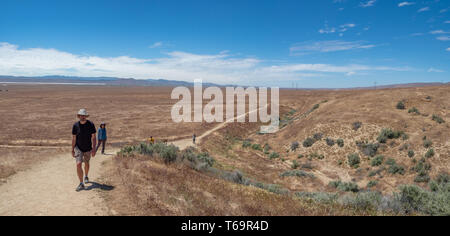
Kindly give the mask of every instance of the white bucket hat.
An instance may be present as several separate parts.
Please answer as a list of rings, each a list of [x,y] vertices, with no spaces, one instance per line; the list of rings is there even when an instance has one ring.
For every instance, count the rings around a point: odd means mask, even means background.
[[[77,115],[84,116],[89,116],[88,111],[87,113],[86,109],[80,109],[78,113],[77,114]]]

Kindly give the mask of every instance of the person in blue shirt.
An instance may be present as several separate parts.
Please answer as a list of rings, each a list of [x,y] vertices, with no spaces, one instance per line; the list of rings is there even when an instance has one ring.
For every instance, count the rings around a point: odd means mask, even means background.
[[[102,146],[102,154],[105,154],[105,147],[107,139],[106,123],[101,123],[100,128],[98,130],[98,145],[96,149],[98,152],[98,150],[101,144]]]

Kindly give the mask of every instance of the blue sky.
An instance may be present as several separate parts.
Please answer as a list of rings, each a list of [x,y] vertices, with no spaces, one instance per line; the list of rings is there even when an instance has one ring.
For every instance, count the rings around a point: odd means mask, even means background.
[[[367,0],[265,1],[261,0],[137,1],[29,1],[3,0],[0,10],[0,74],[7,75],[34,76],[50,75],[131,77],[139,79],[154,78],[191,81],[200,78],[207,82],[248,85],[291,87],[296,84],[300,87],[344,87],[371,86],[375,82],[382,84],[421,82],[450,82],[450,0]]]

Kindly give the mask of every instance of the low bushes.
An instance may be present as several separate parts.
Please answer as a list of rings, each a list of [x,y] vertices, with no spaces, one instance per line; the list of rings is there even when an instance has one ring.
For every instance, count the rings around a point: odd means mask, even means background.
[[[269,156],[270,159],[275,159],[280,157],[279,153],[275,152],[272,152]]]
[[[335,145],[335,141],[334,140],[330,138],[326,138],[326,142],[328,146],[334,146]]]
[[[337,139],[337,141],[336,141],[339,147],[344,147],[344,140],[342,139]]]
[[[359,190],[359,188],[357,184],[353,182],[347,182],[337,181],[333,181],[329,183],[330,188],[331,187],[333,187],[341,191],[346,192],[358,192]]]
[[[375,156],[379,147],[379,144],[377,143],[369,143],[357,142],[357,145],[361,151],[364,155],[372,157]]]
[[[395,131],[391,129],[382,129],[382,130],[379,135],[377,139],[378,142],[381,143],[385,143],[390,139],[397,139],[403,135],[401,134],[405,134],[404,133],[403,131]]]
[[[440,124],[445,123],[444,119],[439,116],[435,114],[432,115],[432,120],[435,121]]]
[[[313,174],[305,172],[306,171],[297,170],[293,170],[291,171],[287,171],[280,174],[280,177],[307,177],[314,178],[315,176]]]
[[[404,102],[403,101],[399,101],[396,106],[396,108],[400,110],[404,110],[406,108]]]
[[[307,148],[312,146],[314,144],[316,140],[312,138],[308,137],[308,138],[304,140],[303,145],[303,147]]]
[[[354,168],[358,168],[360,163],[360,158],[358,154],[356,153],[352,153],[354,154],[349,154],[348,157],[348,163],[350,167]]]
[[[430,148],[433,144],[431,140],[427,139],[426,138],[423,142],[423,146],[426,148]]]
[[[367,185],[367,188],[371,188],[377,185],[378,183],[378,181],[369,181]]]
[[[291,143],[291,150],[294,151],[299,147],[299,142],[295,141],[296,142]]]
[[[430,149],[425,153],[425,157],[428,158],[430,158],[434,156],[435,154],[434,148],[433,150],[432,148]]]
[[[394,174],[399,174],[403,175],[405,172],[405,168],[402,166],[397,164],[394,159],[390,159],[385,163],[389,165],[388,170],[389,173]]]
[[[354,122],[352,125],[353,130],[355,131],[359,130],[362,126],[362,122]]]
[[[382,165],[384,160],[384,156],[380,155],[377,156],[371,160],[371,166],[378,166]]]
[[[419,115],[420,114],[419,110],[415,107],[414,107],[410,109],[409,108],[408,113],[414,113]]]

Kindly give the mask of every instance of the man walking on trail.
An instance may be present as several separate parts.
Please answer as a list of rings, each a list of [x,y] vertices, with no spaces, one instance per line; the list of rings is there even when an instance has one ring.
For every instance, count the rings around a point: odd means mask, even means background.
[[[196,142],[196,134],[193,134],[192,138],[193,140],[193,144],[197,143]]]
[[[73,125],[72,134],[72,156],[76,159],[77,173],[80,183],[76,190],[76,191],[80,191],[85,189],[84,183],[88,183],[89,181],[88,175],[89,171],[89,163],[91,156],[95,158],[96,152],[96,131],[94,123],[88,120],[89,115],[85,109],[80,109],[77,115],[79,121]],[[82,165],[83,161],[85,164],[84,182],[83,179],[83,172]]]

